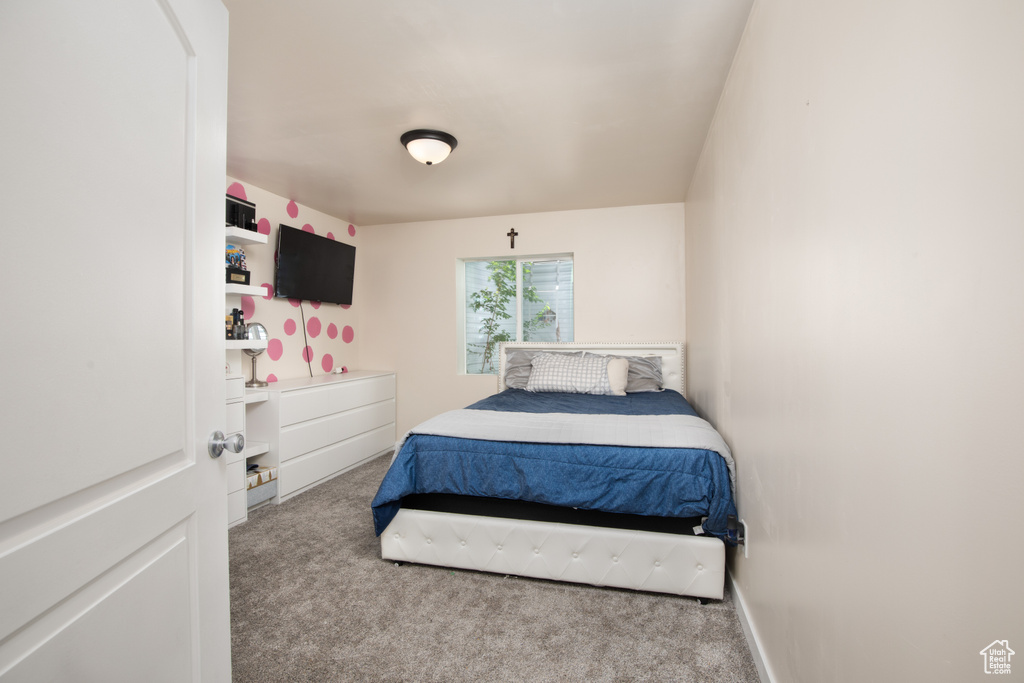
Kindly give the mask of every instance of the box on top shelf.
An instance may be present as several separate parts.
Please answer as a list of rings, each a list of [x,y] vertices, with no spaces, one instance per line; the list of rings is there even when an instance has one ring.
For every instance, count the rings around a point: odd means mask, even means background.
[[[233,226],[245,229],[251,231],[257,231],[256,210],[255,204],[231,195],[226,195],[226,226]]]

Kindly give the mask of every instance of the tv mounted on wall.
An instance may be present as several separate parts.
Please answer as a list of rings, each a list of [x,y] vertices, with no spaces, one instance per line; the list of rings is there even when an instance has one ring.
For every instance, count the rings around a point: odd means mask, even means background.
[[[274,294],[278,297],[334,303],[347,305],[352,303],[355,254],[356,247],[281,224],[278,233],[277,263]]]

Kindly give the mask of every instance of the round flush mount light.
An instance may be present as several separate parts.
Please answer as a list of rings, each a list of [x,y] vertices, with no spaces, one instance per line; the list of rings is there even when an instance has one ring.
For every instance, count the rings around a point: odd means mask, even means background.
[[[444,161],[457,145],[457,141],[455,137],[445,132],[426,129],[419,129],[406,132],[401,136],[400,140],[412,157],[418,161],[427,165],[433,165]]]

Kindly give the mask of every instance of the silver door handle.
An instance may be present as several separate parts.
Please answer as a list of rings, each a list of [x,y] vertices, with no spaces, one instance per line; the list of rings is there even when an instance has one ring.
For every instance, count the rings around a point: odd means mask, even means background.
[[[212,458],[218,458],[223,452],[226,449],[234,453],[239,453],[243,452],[245,445],[244,434],[238,433],[226,438],[221,431],[215,431],[211,436],[208,443],[208,447],[209,453]]]

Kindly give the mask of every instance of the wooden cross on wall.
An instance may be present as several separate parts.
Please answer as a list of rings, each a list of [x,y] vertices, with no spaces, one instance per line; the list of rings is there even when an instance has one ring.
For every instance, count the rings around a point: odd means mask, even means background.
[[[515,238],[518,234],[513,227],[506,235],[510,238],[510,248],[515,249]]]

